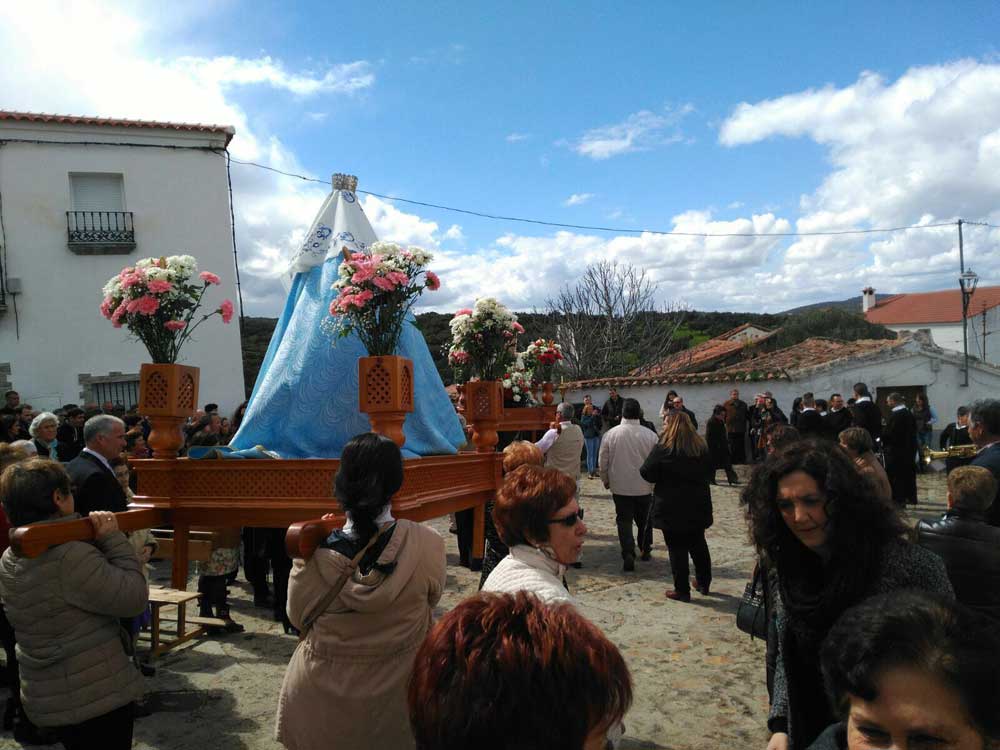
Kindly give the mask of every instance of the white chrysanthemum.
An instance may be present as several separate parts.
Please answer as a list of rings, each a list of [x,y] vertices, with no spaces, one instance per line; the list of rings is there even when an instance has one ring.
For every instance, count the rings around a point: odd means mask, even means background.
[[[433,258],[433,254],[419,247],[411,247],[410,250],[413,262],[419,266],[426,266]]]
[[[145,270],[146,275],[149,280],[171,281],[174,275],[169,269],[161,268],[157,266],[151,266]]]
[[[387,257],[398,255],[402,252],[402,248],[397,243],[386,241],[379,241],[370,246],[370,251],[372,255],[380,254]]]

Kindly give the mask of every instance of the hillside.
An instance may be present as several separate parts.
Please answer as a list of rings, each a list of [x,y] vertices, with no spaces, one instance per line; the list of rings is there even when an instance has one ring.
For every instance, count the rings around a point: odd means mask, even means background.
[[[748,322],[770,329],[783,328],[775,341],[777,346],[788,347],[811,337],[818,336],[848,341],[866,338],[895,338],[895,333],[884,327],[870,324],[857,312],[839,307],[819,308],[808,306],[777,315],[722,312],[687,311],[673,341],[669,353],[683,350]],[[243,341],[243,361],[247,395],[252,390],[277,320],[273,318],[249,317],[245,319]],[[416,315],[417,324],[423,334],[443,380],[447,384],[452,383],[452,373],[446,362],[446,353],[450,338],[449,321],[452,315],[430,312]],[[556,322],[553,316],[540,313],[518,313],[519,320],[525,328],[522,343],[541,337],[555,337]],[[654,313],[668,322],[677,313]]]
[[[782,315],[794,315],[817,310],[828,309],[835,309],[855,313],[860,313],[862,309],[862,297],[858,296],[845,300],[820,302],[789,309],[779,314]],[[889,294],[876,294],[876,303],[881,302],[895,295]]]

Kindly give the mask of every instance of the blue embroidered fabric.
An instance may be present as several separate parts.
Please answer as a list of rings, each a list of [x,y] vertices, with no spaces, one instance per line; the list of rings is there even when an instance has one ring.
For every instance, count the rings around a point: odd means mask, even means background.
[[[336,293],[331,284],[337,279],[340,256],[335,249],[322,263],[297,272],[260,370],[241,427],[229,445],[240,451],[260,444],[286,458],[338,458],[345,444],[356,434],[371,431],[368,417],[359,411],[357,360],[368,353],[355,335],[336,339],[322,326]],[[414,411],[405,417],[403,457],[456,453],[466,438],[424,339],[411,317],[404,327],[397,353],[414,361]],[[363,234],[375,235],[356,203],[350,209],[359,213],[350,223],[364,221]],[[333,238],[340,239],[338,222],[334,222]],[[355,247],[362,242],[350,241]]]

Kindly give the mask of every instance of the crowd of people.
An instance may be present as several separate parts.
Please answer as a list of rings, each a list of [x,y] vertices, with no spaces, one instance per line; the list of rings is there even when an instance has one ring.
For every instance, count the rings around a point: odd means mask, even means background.
[[[433,622],[446,581],[445,545],[439,535],[424,525],[392,517],[392,500],[403,481],[402,454],[393,442],[372,432],[357,436],[344,449],[332,493],[349,521],[322,542],[309,560],[295,560],[287,579],[287,617],[300,638],[277,699],[276,738],[288,748],[563,748],[579,750],[614,747],[623,735],[634,688],[626,661],[566,585],[567,567],[580,564],[589,537],[581,497],[581,454],[591,446],[581,418],[598,412],[589,399],[587,415],[560,403],[556,424],[536,442],[517,441],[504,448],[503,481],[490,510],[491,546],[480,592]],[[781,411],[766,396],[760,405],[772,419],[759,459],[740,495],[764,586],[768,647],[764,665],[770,698],[768,750],[929,746],[981,750],[1000,743],[1000,529],[994,519],[1000,471],[1000,400],[972,403],[961,426],[979,450],[967,466],[954,467],[948,477],[948,512],[939,520],[907,528],[892,477],[878,474],[893,415],[873,438],[866,398],[835,435],[826,418],[849,407],[822,410],[804,393],[795,426],[774,420]],[[83,424],[85,472],[78,475],[49,456],[28,458],[15,446],[0,446],[0,497],[11,525],[58,523],[87,511],[96,528],[96,541],[63,543],[32,559],[8,549],[0,560],[0,595],[11,640],[3,645],[19,659],[24,714],[68,747],[130,748],[136,706],[142,690],[128,635],[148,604],[143,568],[149,537],[131,540],[119,531],[111,508],[94,505],[96,495],[117,506],[128,495],[112,468],[126,443],[126,423],[111,414],[98,414]],[[594,473],[612,493],[625,572],[651,553],[653,527],[662,530],[674,578],[668,599],[689,603],[692,589],[707,595],[713,576],[705,532],[713,523],[711,484],[721,466],[715,454],[731,403],[722,404],[699,435],[696,419],[676,393],[664,407],[661,426],[650,429],[637,400],[612,395],[600,410]],[[745,438],[754,429],[748,406]]]

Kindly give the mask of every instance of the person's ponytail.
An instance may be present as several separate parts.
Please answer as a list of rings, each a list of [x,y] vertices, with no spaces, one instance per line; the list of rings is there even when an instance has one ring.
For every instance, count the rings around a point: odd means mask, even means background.
[[[367,542],[377,531],[376,519],[390,502],[402,483],[403,475],[402,457],[398,447],[391,440],[375,433],[363,433],[350,440],[342,452],[340,467],[335,478],[334,494],[344,510],[350,515],[358,539]]]

